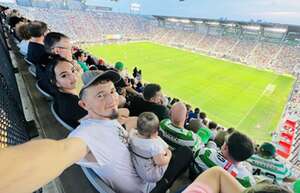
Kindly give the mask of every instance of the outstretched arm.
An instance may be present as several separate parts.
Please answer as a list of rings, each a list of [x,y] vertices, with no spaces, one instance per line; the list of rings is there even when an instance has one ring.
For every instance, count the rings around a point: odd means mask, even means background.
[[[61,174],[63,170],[70,166],[77,161],[84,157],[88,151],[87,146],[80,138],[68,138],[61,140],[52,140],[48,139],[36,140],[12,147],[10,147],[0,150],[0,172],[1,176],[0,185],[0,192],[11,193],[27,193],[32,192],[50,181]]]

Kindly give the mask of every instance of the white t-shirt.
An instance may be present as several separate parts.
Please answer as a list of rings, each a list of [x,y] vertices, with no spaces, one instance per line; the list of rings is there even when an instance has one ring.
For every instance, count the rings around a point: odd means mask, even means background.
[[[153,186],[150,187],[150,184],[145,182],[138,176],[136,171],[133,166],[128,148],[128,132],[119,124],[117,120],[108,120],[86,119],[81,121],[80,126],[70,133],[69,137],[77,137],[82,139],[87,145],[92,155],[92,156],[88,154],[84,159],[80,160],[77,164],[91,168],[109,185],[117,192],[126,193],[148,193]],[[89,158],[94,157],[96,162]]]

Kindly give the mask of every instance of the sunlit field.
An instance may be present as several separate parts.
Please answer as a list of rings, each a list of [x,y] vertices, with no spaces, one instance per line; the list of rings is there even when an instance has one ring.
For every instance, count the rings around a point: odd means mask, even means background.
[[[226,127],[234,127],[250,136],[258,142],[271,139],[270,133],[275,130],[286,103],[294,81],[293,77],[278,74],[268,71],[264,71],[235,63],[193,53],[152,43],[144,42],[136,43],[105,45],[103,46],[99,45],[87,46],[86,49],[92,54],[103,58],[110,63],[114,63],[121,60],[130,73],[135,66],[142,70],[143,80],[147,82],[159,83],[163,87],[163,92],[169,96],[178,98],[190,104],[194,107],[199,107],[201,111],[206,112],[209,118]]]

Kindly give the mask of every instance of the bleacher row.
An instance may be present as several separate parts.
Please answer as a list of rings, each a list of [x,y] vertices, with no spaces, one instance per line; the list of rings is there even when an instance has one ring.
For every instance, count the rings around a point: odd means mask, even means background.
[[[295,70],[296,65],[300,65],[300,47],[281,43],[273,43],[265,41],[259,41],[259,38],[252,35],[240,37],[232,34],[223,35],[215,28],[207,28],[203,26],[198,32],[193,32],[181,30],[177,30],[158,27],[156,22],[152,19],[147,18],[140,16],[117,13],[105,12],[95,12],[91,11],[87,12],[78,10],[72,11],[26,7],[18,7],[21,13],[28,18],[33,19],[38,19],[47,22],[54,31],[60,31],[68,35],[73,40],[77,42],[102,42],[106,40],[104,34],[122,34],[123,39],[134,40],[151,40],[156,42],[173,46],[182,47],[195,51],[199,51],[219,57],[227,58],[253,66],[260,68],[270,69],[282,73],[289,73],[298,76],[298,74]],[[284,117],[292,107],[289,106],[289,101]],[[86,30],[80,30],[84,24]],[[300,83],[297,80],[295,87]],[[83,21],[89,21],[88,23]]]
[[[243,36],[230,33],[226,34],[217,29],[212,29],[204,26],[198,32],[170,29],[159,27],[155,19],[141,16],[107,12],[96,12],[90,11],[88,12],[76,10],[76,11],[22,7],[17,7],[24,16],[30,19],[36,19],[47,22],[54,31],[58,30],[67,35],[73,40],[79,42],[98,42],[106,40],[105,35],[112,34],[122,34],[122,39],[137,40],[149,40],[164,44],[181,47],[192,50],[202,52],[219,57],[225,58],[250,65],[258,68],[269,69],[282,73],[297,74],[294,70],[295,66],[300,64],[300,46],[295,46],[289,45],[283,42],[276,43],[265,40],[261,41],[258,36],[243,34]],[[82,27],[85,26],[84,31]]]
[[[239,44],[241,40],[234,41],[229,38],[219,39],[213,36],[204,35],[197,43],[199,49],[208,53],[214,52],[211,48],[211,42],[214,42],[213,50],[221,50],[231,46],[231,51],[233,52],[235,48]],[[270,64],[269,60],[271,60],[274,58],[266,58],[273,54],[277,50],[281,51],[285,48],[278,48],[268,44],[263,45],[263,43],[258,43],[255,45],[250,46],[250,49],[254,49],[249,53],[256,55],[262,53],[260,57],[250,55],[244,56],[251,61],[252,64],[261,64],[266,66]],[[93,171],[87,168],[82,168],[86,176],[99,192],[113,192],[101,179],[97,177]],[[183,34],[178,33],[172,34],[172,29],[171,31],[159,37],[162,39],[156,39],[156,41],[161,42],[165,44],[176,45],[180,45],[184,43],[178,40],[186,36]],[[120,26],[125,26],[126,22],[125,24],[119,23],[115,26],[119,26],[114,29],[114,33],[124,33],[130,40],[130,36],[138,37],[142,32],[137,31],[125,30],[125,33]],[[77,40],[86,42],[86,39],[82,39],[82,37],[87,37],[86,34],[82,34],[79,30],[75,30],[73,38],[77,39]],[[53,107],[53,103],[51,103],[51,110],[55,118],[66,128],[72,129],[62,121],[60,119],[55,113],[55,111]],[[40,89],[37,81],[36,86],[41,93],[51,102],[51,97],[49,96]],[[113,16],[115,21],[115,17],[128,17],[130,21],[132,16],[123,16],[117,15]],[[92,32],[88,37],[89,41],[93,37],[96,32]],[[31,64],[29,64],[29,69],[34,75],[34,71]],[[95,17],[93,15],[85,15],[86,19]],[[80,26],[76,26],[74,23],[69,26],[73,26],[75,25],[74,29],[76,29]],[[72,21],[71,17],[70,15],[66,21]],[[135,26],[130,29],[137,28],[134,22],[131,24]],[[295,145],[295,149],[299,148],[299,145]],[[100,41],[104,39],[102,39],[92,40],[95,41]],[[298,143],[297,136],[294,141]],[[296,85],[298,85],[300,81],[296,81]],[[296,113],[287,111],[287,113]],[[138,21],[135,23],[139,23],[142,21]],[[222,47],[218,47],[219,43]],[[110,30],[108,33],[112,33]],[[192,39],[190,42],[194,42]],[[292,94],[292,100],[294,97]],[[109,19],[113,18],[107,17]],[[298,94],[298,91],[295,93]],[[163,29],[161,33],[163,33]],[[169,39],[169,37],[173,37]],[[194,47],[191,48],[195,49]],[[234,44],[234,46],[231,45]],[[23,59],[26,60],[26,58]]]

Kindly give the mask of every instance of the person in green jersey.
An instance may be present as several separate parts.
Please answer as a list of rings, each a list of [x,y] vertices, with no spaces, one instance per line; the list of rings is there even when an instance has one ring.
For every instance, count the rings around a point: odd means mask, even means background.
[[[245,162],[243,162],[253,155],[254,151],[254,146],[250,138],[243,134],[239,132],[235,132],[225,137],[225,141],[221,148],[222,149],[210,148],[206,147],[206,148],[201,149],[195,157],[194,172],[198,174],[212,167],[216,166],[220,166],[228,172],[233,176],[245,187],[249,187],[255,184],[255,181],[251,169],[249,170]]]
[[[293,189],[294,193],[300,193],[300,179],[298,179],[294,182],[293,186]]]
[[[195,155],[201,148],[203,148],[205,143],[207,143],[207,142],[211,136],[211,133],[206,131],[200,132],[199,131],[199,135],[190,130],[185,129],[184,126],[185,121],[187,117],[187,110],[185,104],[181,102],[177,102],[171,107],[170,114],[171,119],[165,119],[160,122],[160,130],[162,138],[168,143],[171,147],[176,148],[180,146],[186,146],[191,148]]]
[[[276,158],[276,150],[275,146],[271,143],[267,142],[264,142],[259,148],[257,153],[250,157],[247,161],[248,162],[252,165],[253,169],[253,175],[258,175],[263,176],[273,181],[278,183],[287,182],[291,182],[295,181],[289,168],[287,168],[285,164]]]
[[[89,71],[89,68],[85,61],[86,61],[87,57],[86,52],[85,54],[82,50],[78,50],[78,51],[74,53],[74,56],[77,61],[77,62],[83,70],[84,72]]]
[[[196,180],[185,189],[182,193],[293,193],[287,187],[283,186],[276,185],[268,183],[259,183],[251,187],[247,188],[242,187],[230,174],[223,169],[218,167],[214,167],[207,170],[198,176]],[[297,193],[299,192],[294,192]]]

